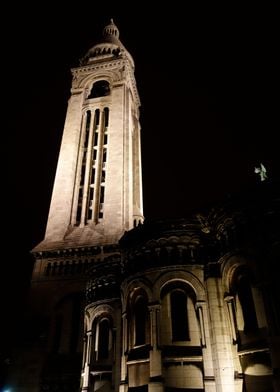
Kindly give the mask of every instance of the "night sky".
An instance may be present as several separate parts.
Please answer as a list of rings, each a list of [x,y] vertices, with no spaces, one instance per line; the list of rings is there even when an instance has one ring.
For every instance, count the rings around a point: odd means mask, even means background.
[[[7,172],[13,194],[7,193],[8,203],[12,201],[10,228],[8,236],[9,250],[5,262],[15,274],[12,285],[27,289],[30,270],[29,251],[43,239],[71,84],[70,68],[79,65],[79,59],[100,39],[103,27],[113,18],[120,31],[120,39],[135,60],[135,74],[141,101],[142,154],[144,204],[145,218],[186,217],[193,211],[201,211],[234,193],[241,192],[259,180],[253,169],[261,162],[265,165],[269,178],[280,178],[279,131],[279,72],[277,28],[276,10],[257,8],[256,2],[252,7],[233,5],[226,8],[212,4],[206,8],[201,2],[191,7],[183,2],[173,2],[155,12],[142,2],[133,2],[127,7],[118,2],[118,11],[106,1],[103,6],[93,2],[73,5],[61,12],[49,3],[40,2],[37,7],[22,3],[15,14],[7,15],[10,21],[2,63],[5,69],[3,76],[8,87],[2,90],[2,98],[8,102],[7,133],[11,137],[5,149],[11,153]]]

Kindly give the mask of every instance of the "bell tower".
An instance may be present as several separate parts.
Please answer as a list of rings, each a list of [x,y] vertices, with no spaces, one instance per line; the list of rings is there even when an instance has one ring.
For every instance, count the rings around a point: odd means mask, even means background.
[[[61,390],[77,391],[79,387],[83,348],[83,312],[85,304],[85,290],[89,272],[95,265],[103,265],[110,278],[111,261],[120,262],[119,241],[123,234],[143,221],[141,159],[139,112],[140,103],[134,75],[134,61],[119,39],[119,30],[112,20],[103,30],[103,36],[100,42],[92,47],[81,60],[79,66],[71,70],[73,77],[50,206],[45,237],[32,251],[35,261],[32,276],[29,298],[28,330],[32,331],[32,341],[29,345],[28,353],[19,350],[17,357],[21,359],[13,370],[11,385],[15,388],[21,386],[22,374],[32,374],[32,377],[26,377],[25,390],[30,392],[37,391],[40,384],[49,390],[55,385]],[[59,365],[63,362],[63,372]]]
[[[110,23],[104,28],[101,42],[92,47],[80,62],[80,66],[71,70],[73,77],[71,92],[67,112],[46,230],[45,238],[34,250],[41,250],[77,246],[111,244],[117,243],[122,234],[143,220],[139,110],[140,102],[134,75],[134,61],[119,39],[119,31],[112,19]]]

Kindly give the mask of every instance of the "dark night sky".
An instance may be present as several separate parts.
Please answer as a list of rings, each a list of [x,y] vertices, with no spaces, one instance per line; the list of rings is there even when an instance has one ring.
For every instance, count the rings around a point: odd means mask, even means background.
[[[175,2],[155,12],[142,2],[132,2],[130,6],[123,6],[118,2],[118,12],[106,1],[103,6],[93,2],[83,2],[83,11],[78,3],[61,12],[50,4],[38,3],[37,8],[24,3],[17,5],[17,13],[7,17],[10,21],[4,53],[4,78],[8,87],[2,90],[2,98],[9,102],[7,127],[11,140],[7,146],[7,151],[12,151],[8,174],[13,196],[7,195],[13,206],[10,213],[15,215],[11,221],[9,255],[4,262],[14,271],[15,262],[18,270],[13,284],[26,287],[28,272],[28,251],[43,239],[71,83],[70,67],[78,66],[79,60],[101,35],[102,30],[112,16],[120,31],[120,39],[135,59],[137,83],[142,104],[141,109],[144,209],[145,218],[186,216],[193,210],[201,210],[235,192],[240,192],[258,180],[253,167],[261,162],[266,166],[269,177],[280,178],[280,162],[278,142],[279,122],[279,70],[276,10],[270,9],[235,5],[219,6],[212,3],[205,8],[201,2],[191,7],[183,2]]]

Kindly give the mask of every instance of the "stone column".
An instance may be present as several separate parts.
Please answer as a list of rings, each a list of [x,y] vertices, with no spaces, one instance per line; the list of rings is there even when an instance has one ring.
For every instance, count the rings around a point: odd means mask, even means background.
[[[224,299],[226,304],[228,317],[228,322],[230,329],[231,334],[232,346],[231,344],[233,359],[234,367],[235,371],[239,374],[242,373],[241,363],[239,358],[237,349],[238,333],[237,323],[235,310],[234,303],[234,297],[230,295],[227,295]],[[242,391],[242,387],[243,381],[240,377],[236,377],[235,382],[235,384],[236,392],[240,392]]]
[[[218,271],[215,271],[214,277],[211,273],[206,282],[208,295],[210,317],[212,334],[212,350],[214,370],[216,385],[216,392],[235,392],[234,366],[233,361],[231,332],[228,325],[226,315],[227,310],[224,301],[224,294],[222,286],[221,279],[218,275]]]
[[[119,390],[121,392],[125,392],[128,390],[127,375],[127,348],[128,350],[127,343],[128,339],[127,330],[127,314],[125,311],[122,315],[122,343],[121,364],[121,378]]]
[[[204,387],[206,392],[212,392],[216,391],[215,382],[213,363],[211,343],[210,336],[209,322],[208,317],[207,306],[206,302],[202,301],[196,301],[196,308],[200,330],[201,338],[201,342],[203,359]]]
[[[90,366],[91,351],[92,341],[92,332],[91,330],[87,332],[86,346],[85,362],[83,373],[82,375],[83,379],[82,391],[89,391],[90,384],[89,386]]]
[[[224,299],[226,303],[228,312],[229,324],[230,326],[232,339],[234,344],[237,342],[237,335],[236,331],[237,331],[235,315],[234,311],[234,307],[233,300],[234,300],[233,296],[226,296]]]

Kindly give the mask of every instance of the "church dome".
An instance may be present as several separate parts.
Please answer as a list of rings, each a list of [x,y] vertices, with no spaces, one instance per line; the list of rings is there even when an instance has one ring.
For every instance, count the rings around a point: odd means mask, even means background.
[[[131,56],[119,39],[119,31],[112,18],[109,24],[104,27],[102,34],[102,40],[91,48],[89,50],[85,56],[81,60],[81,65],[85,65],[90,64],[96,61],[99,61],[104,59],[109,60],[111,57],[112,59],[124,56],[127,57],[133,67],[134,67],[134,63]]]

